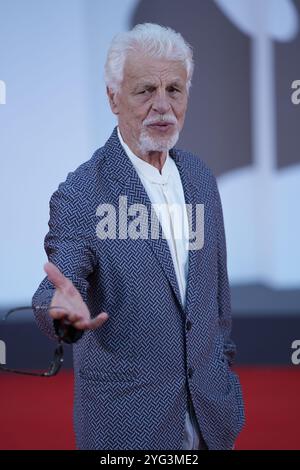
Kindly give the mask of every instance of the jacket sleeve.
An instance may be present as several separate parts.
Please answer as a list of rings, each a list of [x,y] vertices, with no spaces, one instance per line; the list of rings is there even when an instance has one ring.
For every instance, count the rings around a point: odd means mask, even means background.
[[[94,270],[96,261],[95,256],[90,247],[91,246],[84,230],[86,226],[86,214],[82,208],[82,201],[80,201],[79,194],[71,188],[66,186],[66,183],[61,183],[56,191],[52,194],[49,205],[50,209],[50,215],[48,224],[49,230],[44,239],[44,248],[49,261],[55,264],[67,278],[71,280],[82,296],[85,303],[87,298],[87,291],[89,286],[88,277]],[[61,327],[57,322],[53,322],[45,307],[50,305],[55,289],[54,285],[50,282],[47,276],[42,280],[32,298],[32,305],[38,326],[46,335],[52,339],[57,339],[57,335],[60,331]],[[80,335],[75,333],[75,327],[68,327],[68,332],[62,340],[69,342],[79,339]],[[38,308],[41,306],[45,308]]]
[[[216,209],[217,243],[218,251],[217,255],[218,259],[218,297],[219,319],[219,324],[223,335],[224,347],[224,354],[227,359],[230,366],[234,363],[236,355],[236,346],[231,337],[232,320],[231,309],[231,299],[230,288],[228,279],[227,264],[227,253],[225,232],[222,205],[220,195],[215,176],[214,178],[215,199]]]

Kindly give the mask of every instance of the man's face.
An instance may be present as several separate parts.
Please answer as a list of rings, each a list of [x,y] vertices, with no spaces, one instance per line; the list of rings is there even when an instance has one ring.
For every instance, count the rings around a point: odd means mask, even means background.
[[[184,64],[179,61],[153,58],[140,55],[129,55],[125,63],[123,80],[119,93],[115,94],[108,90],[112,111],[117,115],[122,136],[133,150],[139,150],[143,152],[158,151],[165,151],[175,145],[183,126],[187,105],[188,95],[186,86],[187,80],[187,74]]]

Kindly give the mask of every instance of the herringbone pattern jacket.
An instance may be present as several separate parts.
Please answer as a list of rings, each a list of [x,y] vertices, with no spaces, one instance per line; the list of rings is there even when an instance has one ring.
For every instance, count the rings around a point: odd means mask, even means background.
[[[215,177],[198,156],[174,148],[169,152],[179,169],[187,204],[204,204],[204,245],[200,250],[189,250],[189,267],[186,304],[183,308],[167,240],[161,236],[157,239],[120,237],[117,232],[121,224],[118,219],[119,196],[128,196],[127,204],[143,203],[151,213],[151,202],[132,164],[122,148],[115,128],[105,146],[97,150],[91,158],[68,175],[51,197],[49,230],[45,237],[44,246],[49,260],[58,266],[80,291],[93,316],[104,310],[108,312],[109,318],[102,328],[86,332],[73,346],[75,383],[74,406],[74,421],[77,447],[81,449],[134,449],[155,450],[182,449],[187,393],[189,387],[200,428],[209,449],[230,449],[244,423],[244,406],[239,378],[231,368],[236,352],[235,344],[231,341],[231,307],[226,263],[226,246],[221,203]],[[55,289],[46,276],[39,286],[32,299],[39,327],[50,337],[55,338],[52,320],[37,306],[50,303]],[[114,205],[116,209],[117,230],[115,239],[97,237],[97,225],[101,219],[97,206],[105,203]]]

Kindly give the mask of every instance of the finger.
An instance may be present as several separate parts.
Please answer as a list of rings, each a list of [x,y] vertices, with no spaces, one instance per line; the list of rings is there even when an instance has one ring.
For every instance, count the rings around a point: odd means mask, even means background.
[[[69,312],[63,309],[64,308],[60,309],[54,307],[49,309],[49,312],[52,318],[57,319],[63,319],[67,320],[70,324],[73,324],[84,319],[81,314]]]
[[[68,280],[62,273],[57,266],[56,266],[51,262],[46,262],[44,266],[44,269],[47,275],[49,280],[53,283],[56,288],[61,289],[65,288],[68,284]]]
[[[74,324],[79,321],[83,321],[84,319],[84,318],[81,314],[77,313],[70,313],[70,311],[67,315],[67,317],[68,321],[72,324]]]
[[[89,321],[89,328],[91,329],[95,329],[103,325],[107,320],[109,316],[108,316],[107,312],[101,312],[98,316],[94,318]]]
[[[108,318],[110,316],[105,312],[101,312],[98,316],[92,319],[82,320],[75,323],[74,326],[79,329],[91,329],[93,330],[103,325]]]
[[[49,311],[49,315],[54,319],[59,319],[68,318],[68,312],[62,309],[58,309],[50,308]]]
[[[70,314],[65,312],[61,312],[58,310],[57,310],[52,313],[50,313],[51,317],[56,320],[62,320],[70,325],[76,326],[76,323],[85,321],[80,314]]]

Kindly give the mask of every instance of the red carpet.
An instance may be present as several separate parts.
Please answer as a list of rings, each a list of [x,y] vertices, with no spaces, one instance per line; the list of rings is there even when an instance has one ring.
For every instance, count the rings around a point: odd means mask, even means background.
[[[59,374],[56,378],[44,379],[23,377],[5,374],[0,375],[1,424],[0,433],[0,449],[73,449],[75,444],[72,426],[72,403],[73,381],[71,373],[66,371]],[[241,379],[246,405],[246,415],[247,423],[236,444],[236,449],[300,449],[300,435],[299,431],[300,419],[300,367],[282,368],[250,368],[242,367],[237,369]]]

